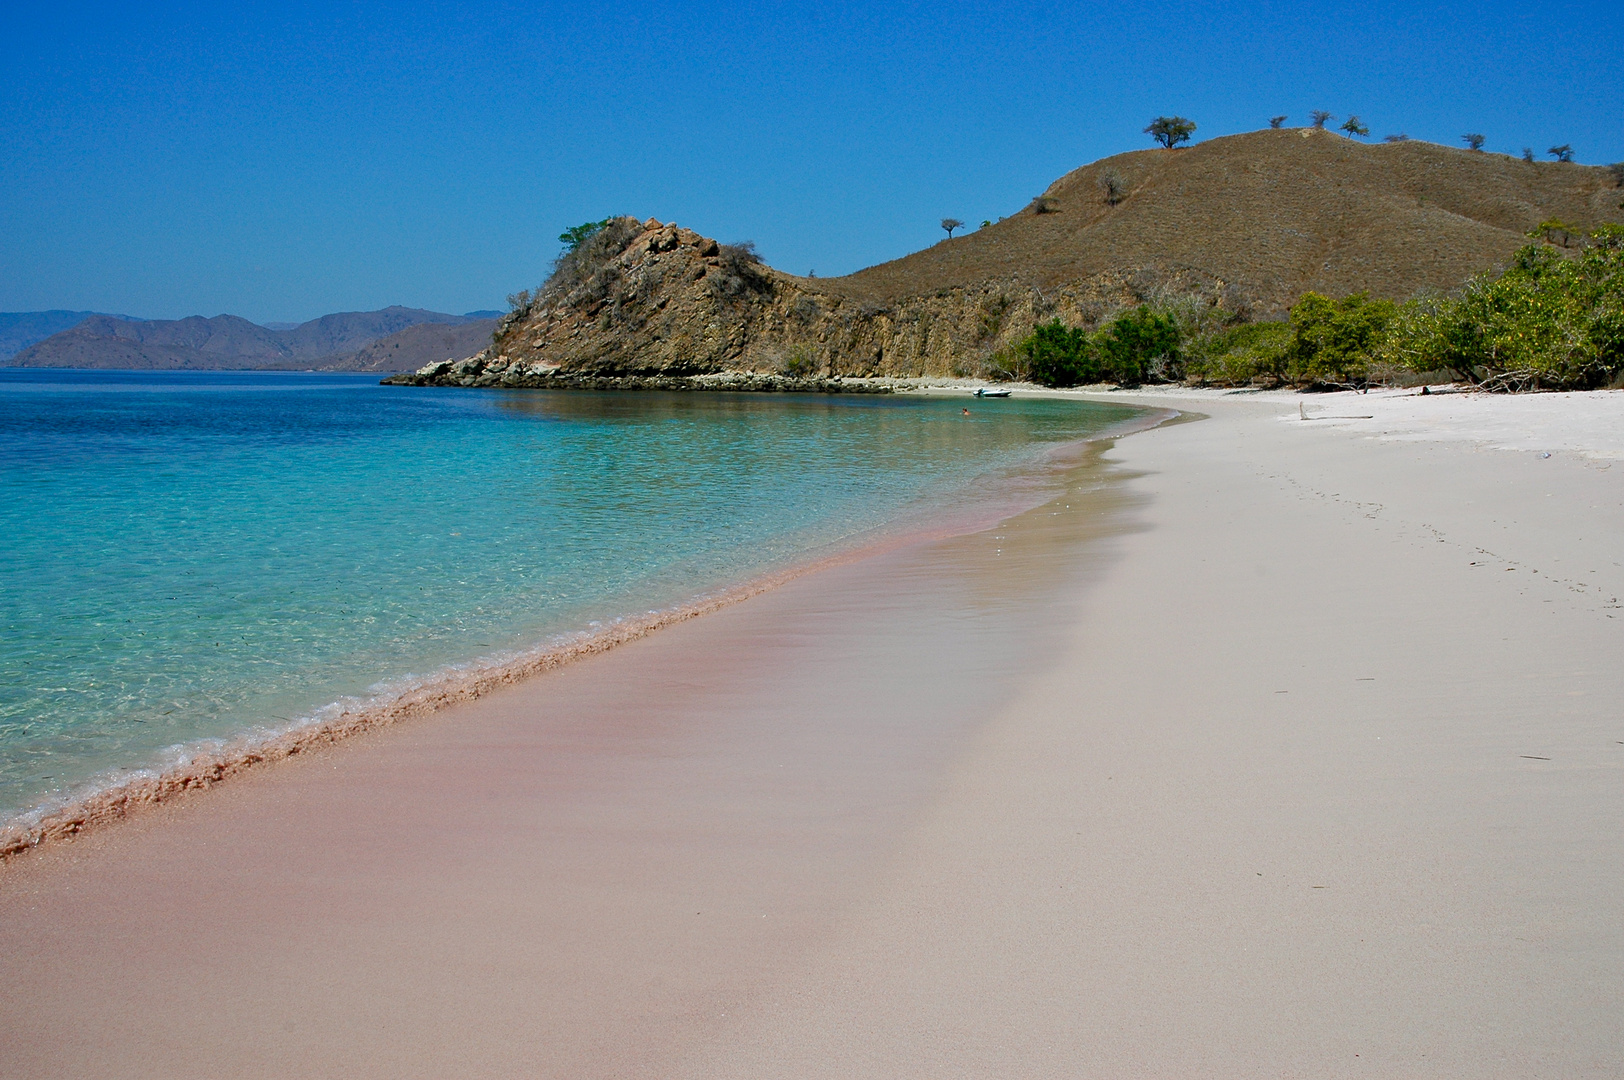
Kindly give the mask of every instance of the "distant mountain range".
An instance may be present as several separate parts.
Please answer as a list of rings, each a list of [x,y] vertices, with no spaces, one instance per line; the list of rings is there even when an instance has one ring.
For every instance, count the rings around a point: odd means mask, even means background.
[[[131,316],[113,315],[88,311],[51,310],[34,312],[0,312],[0,364],[34,344],[75,326],[92,316],[96,316],[136,322]]]
[[[297,325],[262,326],[232,315],[165,320],[139,320],[124,316],[62,311],[0,314],[0,342],[10,346],[0,364],[24,367],[223,370],[411,370],[426,363],[469,356],[485,347],[501,313],[485,310],[459,315],[393,306],[376,311],[334,313]]]

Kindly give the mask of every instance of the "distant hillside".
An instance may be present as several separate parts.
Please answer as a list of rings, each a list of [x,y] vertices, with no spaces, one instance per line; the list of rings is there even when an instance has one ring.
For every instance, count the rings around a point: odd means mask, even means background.
[[[411,327],[432,324],[454,327],[490,320],[491,311],[457,315],[394,306],[377,311],[336,313],[303,323],[289,329],[271,329],[231,315],[131,322],[107,316],[93,316],[21,351],[9,361],[13,366],[85,368],[227,370],[250,369],[350,370],[356,354],[380,339]]]
[[[1323,130],[1286,128],[1223,138],[1184,149],[1139,151],[1097,161],[1056,180],[1040,199],[1010,217],[914,254],[840,278],[803,278],[762,267],[749,252],[656,220],[616,219],[562,263],[561,274],[500,324],[490,349],[466,363],[440,361],[400,382],[521,386],[716,385],[719,373],[753,372],[752,385],[816,388],[846,376],[985,375],[1039,322],[1056,318],[1070,326],[1094,326],[1120,308],[1147,301],[1198,302],[1259,319],[1280,313],[1309,289],[1339,296],[1362,290],[1393,299],[1456,289],[1473,274],[1500,268],[1539,223],[1555,217],[1585,232],[1605,222],[1624,222],[1624,193],[1608,168],[1532,162],[1420,142],[1366,145]]]
[[[1364,289],[1393,300],[1456,287],[1472,274],[1501,264],[1540,222],[1555,218],[1586,228],[1624,220],[1624,193],[1606,168],[1518,159],[1417,141],[1364,144],[1318,128],[1262,130],[1173,150],[1149,149],[1106,158],[1068,173],[1044,191],[1042,214],[1037,203],[1007,219],[914,254],[818,284],[856,299],[891,300],[1002,278],[1045,288],[1123,269],[1201,279],[1237,287],[1265,309],[1279,309],[1310,289],[1337,296]],[[1100,180],[1110,173],[1121,180],[1122,197],[1110,206]]]
[[[7,360],[28,347],[76,325],[90,317],[97,316],[128,321],[140,321],[126,315],[109,315],[88,311],[49,310],[33,312],[0,312],[0,362]]]
[[[428,364],[449,360],[460,360],[480,353],[491,344],[492,334],[499,322],[493,317],[456,325],[422,324],[409,327],[374,342],[350,357],[343,370],[390,372],[411,371]]]

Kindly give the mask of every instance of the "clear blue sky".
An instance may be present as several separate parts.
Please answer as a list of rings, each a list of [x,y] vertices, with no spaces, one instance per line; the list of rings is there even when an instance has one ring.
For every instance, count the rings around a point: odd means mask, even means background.
[[[1583,163],[1624,160],[1624,3],[1345,4],[1289,3],[1135,4],[618,4],[30,4],[5,0],[0,16],[0,310],[95,309],[157,318],[229,312],[268,322],[399,303],[456,312],[502,306],[505,295],[542,279],[564,226],[620,212],[671,220],[725,240],[754,239],[769,263],[796,273],[841,274],[936,242],[944,215],[975,221],[1013,212],[1063,172],[1101,156],[1150,145],[1141,130],[1155,114],[1179,113],[1199,122],[1198,140],[1260,127],[1279,112],[1302,124],[1310,108],[1362,116],[1376,138],[1396,132],[1456,145],[1462,132],[1483,132],[1496,152],[1571,142]]]

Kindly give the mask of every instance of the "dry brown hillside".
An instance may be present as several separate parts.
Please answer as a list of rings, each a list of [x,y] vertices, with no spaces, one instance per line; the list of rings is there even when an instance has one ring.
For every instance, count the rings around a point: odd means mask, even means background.
[[[555,279],[501,322],[490,347],[475,358],[429,365],[401,382],[523,386],[710,384],[720,372],[753,372],[750,386],[819,386],[848,377],[995,373],[1012,348],[1043,319],[1090,327],[1126,305],[1185,297],[1253,318],[1277,314],[1310,289],[1338,296],[1362,290],[1395,299],[1456,289],[1472,275],[1501,265],[1540,223],[1554,218],[1584,229],[1624,218],[1624,194],[1607,168],[1532,162],[1418,142],[1366,145],[1323,130],[1289,128],[1232,136],[1178,150],[1149,150],[1110,157],[1063,176],[1034,204],[1005,220],[914,254],[840,278],[810,279],[770,270],[709,238],[657,220],[617,219],[584,247],[570,274]],[[1099,180],[1110,174],[1120,179],[1121,199],[1109,204]]]
[[[1047,288],[1122,269],[1143,269],[1236,285],[1266,310],[1288,305],[1309,288],[1337,296],[1364,289],[1394,299],[1455,288],[1472,274],[1501,264],[1542,220],[1556,218],[1585,227],[1624,219],[1624,192],[1605,168],[1517,159],[1416,141],[1367,145],[1328,131],[1307,128],[1260,131],[1213,140],[1178,150],[1149,149],[1107,158],[1067,173],[1044,192],[1050,212],[1038,213],[1035,204],[1010,218],[914,254],[819,284],[853,298],[897,299],[999,278]],[[1108,206],[1098,180],[1112,171],[1122,179],[1126,197]]]

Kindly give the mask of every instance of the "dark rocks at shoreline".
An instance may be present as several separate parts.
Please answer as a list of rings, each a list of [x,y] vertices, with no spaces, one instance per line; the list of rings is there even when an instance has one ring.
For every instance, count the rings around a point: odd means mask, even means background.
[[[398,374],[381,380],[383,385],[531,389],[610,390],[883,394],[895,392],[888,380],[815,376],[805,377],[746,371],[727,371],[690,375],[665,373],[653,374],[607,374],[535,367],[489,366],[481,357],[435,364],[414,372]]]

